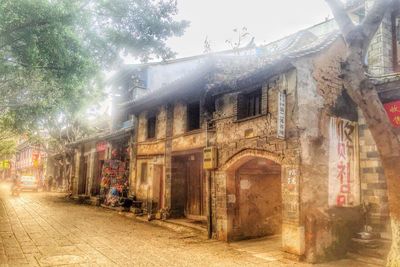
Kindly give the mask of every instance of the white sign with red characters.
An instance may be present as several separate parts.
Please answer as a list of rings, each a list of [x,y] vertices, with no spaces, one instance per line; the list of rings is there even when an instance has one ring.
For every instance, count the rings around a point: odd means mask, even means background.
[[[360,185],[359,172],[358,127],[357,123],[342,119],[333,117],[330,119],[329,136],[330,140],[329,145],[329,206],[348,207],[356,206],[360,204]]]

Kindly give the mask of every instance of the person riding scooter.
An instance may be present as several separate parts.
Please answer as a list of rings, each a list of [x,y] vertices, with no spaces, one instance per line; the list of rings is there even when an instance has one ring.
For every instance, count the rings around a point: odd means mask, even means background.
[[[21,184],[20,177],[18,174],[14,176],[13,182],[11,190],[12,191],[12,195],[20,196],[19,195],[21,189],[20,182]]]

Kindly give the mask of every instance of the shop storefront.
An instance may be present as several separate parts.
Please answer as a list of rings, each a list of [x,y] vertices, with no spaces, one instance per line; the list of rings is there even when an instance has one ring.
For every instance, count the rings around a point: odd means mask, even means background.
[[[115,207],[121,205],[124,199],[128,197],[129,191],[129,172],[130,166],[129,147],[128,143],[130,138],[127,135],[126,137],[122,137],[113,140],[109,140],[109,145],[107,149],[110,155],[109,159],[104,160],[100,162],[101,166],[100,200],[103,205]]]

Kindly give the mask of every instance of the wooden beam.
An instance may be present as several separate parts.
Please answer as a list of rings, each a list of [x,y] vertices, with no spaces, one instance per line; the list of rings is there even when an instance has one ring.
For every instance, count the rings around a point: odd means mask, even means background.
[[[398,80],[389,82],[381,84],[375,85],[382,103],[386,103],[391,102],[396,100],[400,100],[400,79]]]

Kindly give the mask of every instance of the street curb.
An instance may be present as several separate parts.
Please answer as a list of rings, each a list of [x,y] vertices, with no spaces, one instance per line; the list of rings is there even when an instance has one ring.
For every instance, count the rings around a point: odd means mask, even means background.
[[[207,232],[198,229],[198,228],[180,224],[166,220],[148,220],[146,215],[140,216],[135,215],[132,211],[124,211],[121,209],[113,207],[109,207],[102,205],[96,205],[91,201],[83,201],[83,202],[78,199],[74,197],[64,198],[75,204],[81,205],[85,205],[102,208],[108,210],[113,211],[124,217],[134,220],[141,223],[147,223],[156,226],[162,227],[173,231],[179,233],[184,233],[194,235],[203,238],[207,239]]]
[[[191,227],[182,225],[166,220],[154,220],[148,221],[146,216],[137,216],[133,215],[133,219],[137,221],[145,223],[149,223],[155,225],[172,230],[176,232],[183,233],[188,233],[193,234],[200,237],[207,237],[207,233],[206,231],[202,231],[198,229]]]

